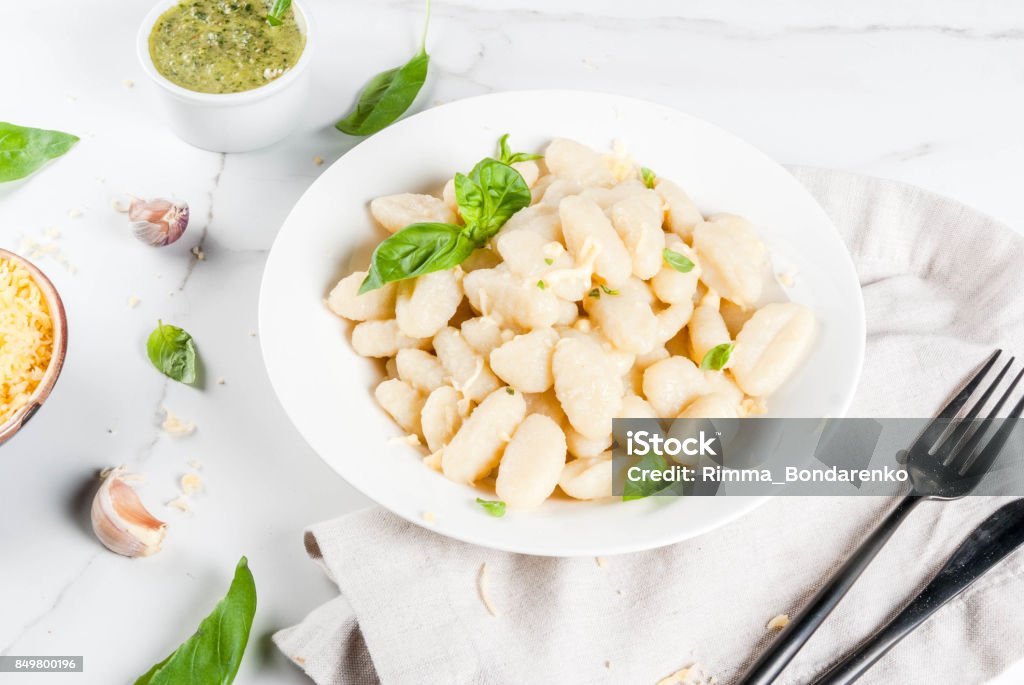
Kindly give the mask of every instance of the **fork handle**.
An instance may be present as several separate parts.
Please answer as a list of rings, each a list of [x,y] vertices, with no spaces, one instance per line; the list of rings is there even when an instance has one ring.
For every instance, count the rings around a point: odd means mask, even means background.
[[[910,494],[904,497],[871,534],[844,563],[827,584],[817,591],[805,607],[786,627],[765,653],[760,656],[741,681],[741,685],[768,685],[772,683],[836,606],[906,517],[922,499],[919,495]]]

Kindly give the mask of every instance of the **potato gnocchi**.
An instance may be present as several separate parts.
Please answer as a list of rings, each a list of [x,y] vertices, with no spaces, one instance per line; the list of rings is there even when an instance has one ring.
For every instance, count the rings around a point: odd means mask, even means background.
[[[336,284],[325,302],[332,312],[355,323],[351,343],[358,355],[384,359],[387,376],[374,391],[378,402],[400,427],[430,451],[424,462],[455,482],[491,486],[510,508],[535,508],[558,490],[572,498],[587,500],[611,496],[612,418],[733,418],[764,411],[765,400],[796,372],[815,339],[816,319],[805,306],[788,302],[759,305],[768,264],[767,250],[748,221],[733,214],[703,215],[680,186],[642,170],[621,154],[601,154],[577,142],[559,138],[549,144],[542,159],[511,163],[530,190],[531,204],[514,213],[488,241],[455,266],[359,293],[367,271],[356,271]],[[375,199],[369,209],[383,230],[393,233],[414,222],[435,221],[461,225],[457,179],[449,180],[439,196],[402,194]]]

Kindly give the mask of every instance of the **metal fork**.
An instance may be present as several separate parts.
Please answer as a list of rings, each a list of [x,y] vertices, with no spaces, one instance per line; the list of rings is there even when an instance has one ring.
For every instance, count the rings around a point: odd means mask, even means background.
[[[994,366],[1003,350],[996,350],[960,392],[942,409],[910,447],[907,456],[907,469],[912,485],[911,493],[906,495],[827,583],[786,627],[765,653],[760,656],[741,681],[741,685],[766,685],[772,683],[836,606],[910,512],[923,500],[954,500],[968,494],[983,478],[1007,442],[1014,423],[1010,420],[1004,422],[985,445],[980,445],[986,434],[987,421],[996,417],[1024,375],[1024,370],[1018,373],[984,419],[977,418],[1009,371],[1014,359],[1010,358],[974,404],[960,417],[961,412]],[[1010,419],[1020,418],[1024,410],[1023,397],[1008,414]]]

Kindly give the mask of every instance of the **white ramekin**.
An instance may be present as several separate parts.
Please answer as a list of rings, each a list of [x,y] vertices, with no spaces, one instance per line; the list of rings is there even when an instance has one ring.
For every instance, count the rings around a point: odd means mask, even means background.
[[[158,18],[181,0],[160,0],[143,21],[137,36],[137,53],[143,69],[156,86],[158,103],[169,126],[176,135],[189,144],[214,152],[244,152],[268,146],[286,137],[295,126],[306,103],[310,85],[309,68],[315,46],[315,33],[309,13],[297,1],[292,4],[298,25],[306,37],[305,47],[296,65],[286,73],[266,85],[240,93],[212,94],[192,91],[173,83],[158,72],[151,58],[148,44],[150,33]]]

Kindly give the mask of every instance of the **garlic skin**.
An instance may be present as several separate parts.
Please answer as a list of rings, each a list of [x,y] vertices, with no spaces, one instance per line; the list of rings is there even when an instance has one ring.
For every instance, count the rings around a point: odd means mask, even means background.
[[[166,524],[153,517],[143,505],[136,492],[126,481],[130,476],[126,472],[125,467],[121,466],[108,471],[94,498],[91,510],[92,527],[98,539],[111,551],[129,557],[147,556],[159,552],[166,532]]]
[[[186,202],[176,203],[164,199],[144,200],[133,197],[128,210],[128,217],[132,221],[135,234],[140,240],[152,246],[166,246],[178,240],[187,228],[189,217],[189,208]]]

